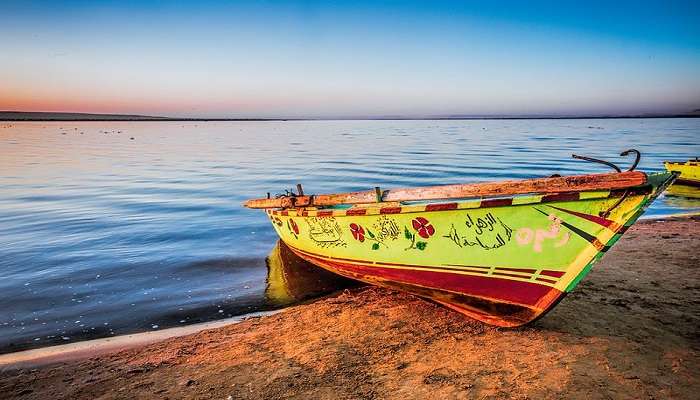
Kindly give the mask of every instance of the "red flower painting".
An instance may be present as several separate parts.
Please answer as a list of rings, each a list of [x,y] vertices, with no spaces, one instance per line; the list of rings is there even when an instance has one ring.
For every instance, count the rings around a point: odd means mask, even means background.
[[[292,228],[295,234],[299,235],[299,230],[298,226],[294,220],[292,219],[289,220],[289,221]]]
[[[351,223],[350,225],[350,229],[352,234],[355,239],[361,242],[364,242],[365,238],[365,232],[363,227],[355,223]]]
[[[412,222],[413,228],[417,231],[418,235],[425,239],[427,239],[435,233],[434,227],[430,224],[428,220],[422,217],[416,217]]]

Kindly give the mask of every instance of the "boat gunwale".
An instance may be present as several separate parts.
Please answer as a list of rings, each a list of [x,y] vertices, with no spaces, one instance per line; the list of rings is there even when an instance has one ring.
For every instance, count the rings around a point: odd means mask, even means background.
[[[290,209],[306,207],[320,207],[338,205],[363,205],[386,202],[425,201],[523,195],[548,194],[626,189],[648,184],[648,175],[640,171],[625,171],[623,172],[588,174],[528,179],[470,183],[382,190],[377,186],[374,191],[366,191],[311,195],[304,195],[301,189],[301,185],[297,185],[301,193],[297,195],[293,193],[272,198],[257,199],[246,200],[243,204],[246,208],[261,209]]]
[[[565,192],[548,194],[538,194],[459,199],[455,202],[450,199],[428,201],[423,204],[406,204],[385,206],[381,203],[363,204],[363,208],[346,208],[342,209],[326,208],[308,208],[304,207],[285,209],[266,209],[266,213],[271,216],[310,217],[336,217],[393,214],[421,213],[443,211],[454,211],[470,209],[509,207],[546,203],[574,201],[584,201],[611,198],[618,198],[626,195],[648,195],[654,191],[653,185],[647,184],[625,189]]]
[[[696,163],[700,162],[700,157],[694,157],[696,158],[685,160],[687,161],[663,161],[664,164],[678,165],[689,166],[696,166],[695,162]]]

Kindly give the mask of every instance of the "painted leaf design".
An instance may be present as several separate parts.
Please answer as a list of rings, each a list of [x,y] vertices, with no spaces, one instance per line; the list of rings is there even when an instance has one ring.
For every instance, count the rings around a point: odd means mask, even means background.
[[[413,236],[411,232],[409,231],[407,227],[405,227],[405,231],[404,232],[406,239],[412,240],[413,238]]]
[[[418,248],[420,250],[424,250],[427,246],[427,242],[419,241],[416,244],[416,248]]]
[[[367,234],[371,237],[369,238],[373,238],[376,236],[368,229],[366,229]]]
[[[379,245],[378,243],[374,243],[372,246],[372,250],[377,250],[379,249]]]

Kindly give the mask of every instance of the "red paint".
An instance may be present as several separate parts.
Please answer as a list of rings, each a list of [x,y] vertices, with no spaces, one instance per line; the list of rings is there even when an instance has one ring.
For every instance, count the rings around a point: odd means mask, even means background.
[[[396,214],[401,213],[401,207],[385,207],[380,209],[380,214]]]
[[[480,206],[480,208],[498,207],[507,206],[511,206],[513,201],[513,198],[506,198],[502,199],[492,199],[482,200]]]
[[[558,292],[557,297],[562,292],[546,286],[531,282],[507,280],[492,276],[477,276],[460,274],[447,270],[439,272],[420,270],[411,270],[387,268],[375,265],[358,265],[345,263],[340,261],[323,259],[301,251],[293,249],[297,254],[311,262],[328,268],[332,270],[336,270],[342,274],[363,275],[368,277],[438,289],[518,304],[532,307],[537,305],[540,299],[554,291]]]
[[[422,238],[427,239],[435,233],[435,229],[429,222],[426,218],[422,217],[418,217],[412,220],[412,226]]]
[[[582,218],[608,228],[616,222],[608,219],[593,215],[591,215],[575,211],[565,209],[558,207],[552,206],[548,206],[550,207],[569,214]]]
[[[552,202],[573,201],[578,201],[580,198],[580,193],[576,192],[571,192],[569,193],[560,193],[548,195],[543,196],[541,202]]]
[[[299,234],[299,230],[298,226],[294,220],[292,219],[289,220],[289,221],[292,228],[295,234],[297,235]]]
[[[565,274],[565,272],[561,271],[554,271],[548,270],[544,270],[540,272],[540,275],[544,275],[554,277],[559,278]]]
[[[355,223],[351,223],[349,227],[350,227],[351,232],[354,239],[360,241],[360,242],[364,242],[365,238],[364,239],[365,232],[363,227]]]
[[[350,216],[357,215],[365,215],[367,210],[365,209],[350,209],[346,211],[346,215]]]
[[[440,204],[428,204],[425,209],[425,211],[437,211],[454,210],[458,208],[458,203],[444,203]]]

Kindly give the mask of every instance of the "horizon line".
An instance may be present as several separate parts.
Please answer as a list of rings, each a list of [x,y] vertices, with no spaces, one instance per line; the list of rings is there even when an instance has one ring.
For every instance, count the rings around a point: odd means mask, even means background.
[[[35,111],[20,111],[0,110],[0,121],[9,122],[35,121],[40,122],[67,121],[85,122],[90,121],[130,121],[134,122],[141,121],[165,122],[170,121],[199,121],[203,122],[228,121],[341,121],[402,120],[545,120],[568,119],[630,119],[653,118],[700,118],[700,108],[687,113],[660,113],[626,114],[554,115],[543,114],[539,115],[526,115],[510,114],[496,115],[462,115],[458,114],[446,115],[408,116],[396,115],[374,116],[336,116],[320,117],[316,116],[304,117],[272,117],[268,118],[260,117],[175,117],[132,114],[65,112]]]

